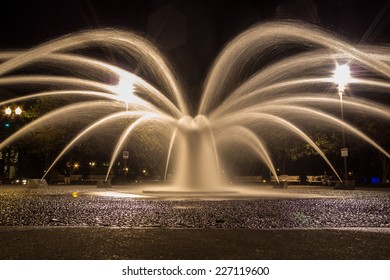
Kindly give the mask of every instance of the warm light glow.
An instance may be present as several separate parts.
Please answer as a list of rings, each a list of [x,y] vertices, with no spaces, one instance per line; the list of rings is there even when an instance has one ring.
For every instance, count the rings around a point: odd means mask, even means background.
[[[93,167],[97,164],[94,162],[89,162],[89,164],[92,168]]]
[[[121,100],[126,103],[126,108],[128,108],[129,103],[131,103],[134,101],[135,97],[133,93],[134,93],[135,79],[131,76],[127,76],[125,77],[120,77],[115,91],[118,95],[120,99]]]
[[[338,87],[339,93],[343,93],[345,89],[345,86],[349,83],[351,79],[350,70],[349,66],[346,64],[341,65],[337,64],[336,68],[335,68],[333,77],[334,81],[334,82],[338,84]]]
[[[142,195],[131,193],[121,193],[110,191],[106,191],[108,192],[98,192],[92,193],[93,195],[98,196],[112,197],[121,198],[143,198],[148,196]]]
[[[7,115],[11,115],[12,111],[10,107],[9,107],[5,109],[5,114]]]
[[[74,163],[74,166],[73,164],[74,169],[78,169],[79,168],[79,164],[78,163]]]
[[[22,113],[22,109],[19,107],[18,106],[15,110],[15,114],[20,115]]]

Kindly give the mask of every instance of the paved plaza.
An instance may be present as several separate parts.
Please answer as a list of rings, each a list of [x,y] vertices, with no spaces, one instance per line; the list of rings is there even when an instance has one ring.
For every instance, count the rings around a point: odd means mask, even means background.
[[[291,186],[287,189],[274,189],[270,186],[247,186],[239,188],[230,187],[222,192],[195,193],[175,191],[164,192],[164,186],[116,186],[112,188],[102,189],[91,186],[72,185],[68,186],[53,186],[37,189],[29,189],[24,186],[11,186],[1,185],[0,190],[0,233],[1,259],[390,259],[390,189],[379,189],[335,190],[330,187],[308,186]]]

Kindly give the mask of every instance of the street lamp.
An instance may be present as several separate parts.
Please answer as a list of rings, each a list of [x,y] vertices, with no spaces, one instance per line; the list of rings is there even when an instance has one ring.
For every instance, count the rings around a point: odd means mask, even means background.
[[[10,116],[12,113],[12,109],[9,107],[8,106],[5,110],[5,114],[8,116]]]
[[[134,95],[136,83],[135,77],[129,75],[127,76],[120,76],[118,82],[118,83],[115,87],[115,92],[119,97],[119,99],[125,103],[126,107],[126,111],[129,111],[129,104],[134,103],[139,103],[139,98],[135,95]],[[128,148],[127,146],[123,152],[123,170],[127,177],[128,172],[128,168],[127,163],[129,157],[129,153]]]
[[[130,76],[128,77],[120,77],[116,86],[115,85],[116,89],[115,91],[119,98],[121,100],[125,103],[127,112],[129,108],[129,104],[133,102],[136,97],[134,96],[135,80]]]
[[[17,115],[21,115],[22,111],[22,109],[18,106],[15,110],[15,114]]]
[[[336,84],[337,83],[338,84],[338,88],[339,94],[343,94],[346,86],[349,82],[351,79],[350,69],[348,65],[346,64],[341,65],[337,64],[335,71],[334,69],[334,74],[333,78]]]
[[[18,116],[22,114],[22,110],[19,106],[14,110],[10,107],[8,107],[4,110],[7,120],[4,125],[6,129],[10,129],[12,128],[11,124],[16,115]],[[7,145],[6,158],[6,166],[4,167],[5,179],[7,183],[9,183],[12,175],[11,172],[11,160],[12,156],[11,153],[12,153],[14,149],[12,147],[8,146]],[[11,131],[7,132],[10,133],[10,132]]]
[[[7,118],[12,118],[16,115],[21,115],[22,113],[22,109],[18,106],[16,109],[12,110],[11,107],[7,107],[4,112],[7,116]]]
[[[348,65],[346,64],[341,65],[337,64],[336,68],[335,68],[333,77],[334,81],[334,82],[338,84],[338,93],[340,97],[340,107],[341,119],[344,123],[343,97],[345,90],[346,85],[348,84],[351,78],[350,69]],[[348,148],[346,147],[345,134],[344,127],[342,127],[342,140],[341,157],[343,157],[344,167],[344,185],[348,180],[348,170],[347,166]]]

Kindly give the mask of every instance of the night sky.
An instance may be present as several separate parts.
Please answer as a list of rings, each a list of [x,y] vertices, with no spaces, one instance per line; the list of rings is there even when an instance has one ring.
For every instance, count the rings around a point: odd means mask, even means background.
[[[86,29],[96,28],[113,27],[134,31],[155,42],[175,67],[183,79],[192,104],[195,108],[200,99],[201,86],[213,61],[224,46],[237,35],[254,24],[278,18],[297,19],[313,23],[338,33],[353,42],[385,45],[390,46],[390,0],[278,0],[264,1],[234,0],[230,1],[214,0],[181,0],[119,1],[115,0],[105,1],[78,1],[74,0],[62,1],[14,1],[1,2],[0,7],[0,50],[27,49],[64,35]]]
[[[70,0],[66,1],[2,1],[0,12],[0,49],[26,49],[63,35],[85,29],[109,27],[114,27],[134,31],[154,41],[169,58],[184,82],[194,106],[199,101],[200,88],[211,64],[224,45],[245,29],[257,23],[278,18],[298,19],[314,23],[336,32],[355,42],[363,42],[373,44],[388,44],[390,40],[390,1],[382,0],[278,0],[262,1],[234,0],[230,1],[214,0],[191,0],[187,1],[171,0],[129,1],[83,1]]]

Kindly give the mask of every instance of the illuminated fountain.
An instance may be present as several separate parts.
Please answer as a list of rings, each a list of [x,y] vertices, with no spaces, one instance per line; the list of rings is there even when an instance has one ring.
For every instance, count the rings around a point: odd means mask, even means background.
[[[50,123],[58,125],[71,118],[73,113],[88,111],[91,121],[63,150],[45,173],[44,178],[60,159],[81,140],[108,126],[123,125],[124,119],[129,124],[123,128],[113,152],[107,174],[107,178],[126,142],[135,135],[149,133],[152,126],[159,139],[166,160],[160,163],[165,166],[164,181],[171,169],[176,168],[176,189],[199,190],[209,190],[222,185],[219,172],[230,163],[221,161],[220,153],[229,151],[229,145],[240,145],[252,151],[267,167],[272,175],[278,178],[267,143],[278,140],[280,135],[291,135],[310,145],[326,162],[341,182],[342,180],[329,160],[305,131],[308,123],[333,127],[341,127],[345,132],[365,140],[389,158],[388,153],[368,136],[330,112],[339,104],[338,97],[334,92],[337,86],[331,72],[339,62],[356,65],[379,78],[350,77],[349,85],[363,85],[371,91],[380,91],[388,95],[390,87],[389,49],[370,46],[355,46],[327,32],[301,23],[281,22],[271,22],[252,27],[231,41],[218,56],[211,69],[204,85],[199,109],[195,114],[191,113],[180,80],[166,59],[152,43],[133,33],[113,29],[91,30],[69,35],[25,51],[0,52],[0,86],[22,86],[28,89],[36,88],[38,84],[47,88],[43,91],[0,102],[1,106],[42,97],[78,96],[81,100],[52,111],[25,126],[0,144],[0,150],[37,128]],[[387,120],[390,116],[388,107],[351,97],[344,101],[344,106],[357,112]],[[89,48],[94,52],[99,48],[112,50],[121,66],[129,62],[129,67],[122,68],[103,59],[87,55]],[[53,70],[53,74],[17,74],[34,65]],[[94,112],[106,115],[96,118]]]

